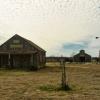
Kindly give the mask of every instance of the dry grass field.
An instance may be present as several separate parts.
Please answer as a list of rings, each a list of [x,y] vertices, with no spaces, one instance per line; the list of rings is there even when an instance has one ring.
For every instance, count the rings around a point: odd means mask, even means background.
[[[64,91],[57,89],[60,87],[61,81],[61,69],[58,63],[48,63],[46,68],[31,72],[27,71],[15,70],[0,70],[0,100],[100,100],[100,65],[98,64],[66,64],[66,69],[68,78],[68,83],[71,89],[70,91]]]

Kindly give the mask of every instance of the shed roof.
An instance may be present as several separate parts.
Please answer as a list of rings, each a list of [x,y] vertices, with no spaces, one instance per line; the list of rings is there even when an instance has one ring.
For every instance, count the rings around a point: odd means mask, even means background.
[[[79,50],[81,51],[77,54],[73,56],[75,57],[76,56],[82,56],[80,55],[84,56],[82,55],[86,56],[90,56],[90,57],[92,56],[86,53],[85,54],[85,50]]]
[[[46,51],[31,41],[17,34],[14,35],[14,36],[9,39],[9,40],[14,37],[17,36],[23,39],[27,42],[32,46],[36,48],[36,49],[41,51],[46,52]],[[5,43],[3,43],[0,47],[6,43],[7,41],[8,43],[8,39]]]

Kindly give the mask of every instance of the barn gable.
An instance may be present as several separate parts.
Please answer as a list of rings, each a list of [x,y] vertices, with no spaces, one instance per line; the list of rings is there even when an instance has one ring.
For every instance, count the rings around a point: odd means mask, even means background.
[[[26,39],[16,34],[17,35],[15,35],[4,43],[4,45],[3,43],[0,47],[0,49],[7,51],[5,50],[9,51],[7,50],[12,51],[24,50],[27,51],[38,51],[36,50],[44,52],[46,51],[44,50],[38,46],[34,43],[29,40]]]

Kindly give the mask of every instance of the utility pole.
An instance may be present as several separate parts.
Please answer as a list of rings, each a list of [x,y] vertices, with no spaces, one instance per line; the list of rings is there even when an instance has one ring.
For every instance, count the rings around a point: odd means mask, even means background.
[[[100,64],[100,49],[99,51],[99,60],[98,58]]]
[[[98,61],[100,64],[100,49],[99,51]],[[100,37],[96,37],[96,39],[99,39]]]

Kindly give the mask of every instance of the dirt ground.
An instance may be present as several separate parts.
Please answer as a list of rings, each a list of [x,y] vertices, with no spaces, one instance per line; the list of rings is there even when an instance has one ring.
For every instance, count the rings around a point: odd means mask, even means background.
[[[61,69],[58,63],[48,63],[46,68],[31,72],[27,71],[15,70],[4,70],[0,69],[0,100],[100,100],[100,64],[66,64],[67,80],[69,85],[71,89],[72,90],[68,91],[56,90],[56,88],[60,87],[61,81]]]

